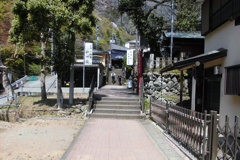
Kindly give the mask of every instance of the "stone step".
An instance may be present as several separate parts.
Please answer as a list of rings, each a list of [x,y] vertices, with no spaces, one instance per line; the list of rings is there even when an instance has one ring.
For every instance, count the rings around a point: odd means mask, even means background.
[[[109,109],[103,108],[96,108],[94,111],[94,115],[95,113],[99,113],[114,114],[140,114],[140,109],[111,109],[107,108]]]
[[[113,101],[115,100],[111,101],[110,100],[108,101],[95,101],[95,104],[99,104],[114,105],[114,106],[117,105],[140,105],[140,102],[136,101]]]
[[[140,109],[140,105],[139,104],[137,105],[130,105],[116,104],[109,104],[111,105],[107,104],[96,104],[96,108],[112,109],[130,109],[131,110]]]
[[[112,114],[96,113],[92,113],[94,114],[90,114],[90,118],[107,118],[122,119],[140,119],[144,117],[139,114]]]
[[[127,98],[123,97],[119,98],[115,97],[103,97],[96,100],[107,101],[135,101],[139,102],[139,98]]]

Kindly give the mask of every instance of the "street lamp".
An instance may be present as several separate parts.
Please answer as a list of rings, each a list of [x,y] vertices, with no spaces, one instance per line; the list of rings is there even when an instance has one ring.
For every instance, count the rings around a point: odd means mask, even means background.
[[[24,53],[24,75],[26,75],[26,68],[25,55],[29,54],[28,53]]]

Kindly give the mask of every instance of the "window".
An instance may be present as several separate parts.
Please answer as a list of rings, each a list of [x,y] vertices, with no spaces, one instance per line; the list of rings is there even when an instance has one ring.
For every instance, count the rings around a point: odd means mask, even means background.
[[[228,95],[236,95],[240,96],[240,65],[236,65],[236,66],[227,67],[225,68],[226,78],[226,84],[225,93]]]
[[[93,57],[92,62],[95,63],[100,63],[100,57]]]
[[[240,25],[240,16],[236,18],[235,21],[235,26]]]
[[[83,56],[76,56],[78,60],[79,59],[83,59]]]

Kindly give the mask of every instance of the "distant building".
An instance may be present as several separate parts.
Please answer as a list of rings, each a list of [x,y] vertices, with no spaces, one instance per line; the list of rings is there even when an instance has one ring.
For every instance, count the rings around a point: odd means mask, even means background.
[[[85,85],[84,87],[90,87],[91,81],[93,76],[95,76],[96,83],[97,81],[96,87],[99,88],[103,86],[103,83],[104,71],[106,67],[109,62],[110,58],[109,57],[109,52],[107,51],[103,51],[93,50],[92,65],[85,65]],[[76,51],[76,60],[74,64],[74,78],[75,84],[74,82],[74,87],[83,87],[83,70],[84,51]],[[63,79],[62,86],[67,87],[69,87],[69,79],[70,75],[68,74],[63,77]]]
[[[204,36],[201,36],[201,32],[197,31],[198,32],[184,31],[180,31],[178,32],[174,32],[173,35],[173,46],[172,57],[176,57],[178,60],[182,60],[188,58],[193,57],[200,54],[203,54],[204,50]],[[164,32],[163,35],[163,39],[162,43],[165,49],[165,52],[167,52],[169,56],[170,55],[171,37],[171,32]]]
[[[122,62],[123,57],[127,54],[127,50],[129,50],[129,48],[128,48],[114,44],[111,44],[110,47],[110,66],[116,68],[122,68],[122,63],[123,61]]]
[[[136,49],[136,43],[137,45],[136,40],[135,38],[134,40],[133,40],[126,42],[125,43],[125,47],[131,49]],[[139,47],[139,43],[138,41],[138,45]]]

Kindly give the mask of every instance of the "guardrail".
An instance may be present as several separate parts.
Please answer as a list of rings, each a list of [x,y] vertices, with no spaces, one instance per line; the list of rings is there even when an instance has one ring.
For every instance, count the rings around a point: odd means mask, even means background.
[[[23,84],[23,81],[27,81],[26,80],[28,76],[26,74],[24,77],[18,80],[11,84],[13,88],[14,87],[18,88],[19,87],[19,83]]]

